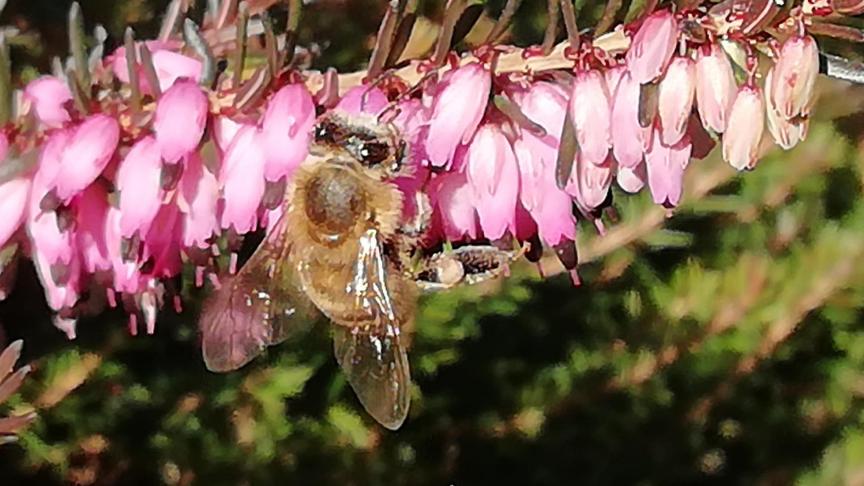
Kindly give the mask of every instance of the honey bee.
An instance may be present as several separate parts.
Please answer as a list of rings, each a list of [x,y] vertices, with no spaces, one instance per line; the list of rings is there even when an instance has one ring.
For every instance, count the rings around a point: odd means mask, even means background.
[[[319,311],[332,322],[335,357],[364,408],[377,421],[391,430],[398,429],[406,418],[410,402],[410,374],[404,332],[412,327],[417,298],[420,292],[446,289],[462,283],[475,283],[501,274],[518,254],[491,246],[470,246],[428,254],[419,245],[428,225],[428,202],[419,195],[417,218],[403,217],[403,194],[392,180],[410,174],[407,145],[395,127],[378,122],[376,117],[327,113],[316,120],[308,158],[301,164],[287,189],[283,215],[240,271],[229,279],[205,301],[200,321],[203,356],[208,369],[220,373],[243,367],[266,348],[307,330]]]

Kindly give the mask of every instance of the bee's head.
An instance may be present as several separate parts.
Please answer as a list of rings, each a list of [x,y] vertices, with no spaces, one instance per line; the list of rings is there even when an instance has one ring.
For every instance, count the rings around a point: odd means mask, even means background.
[[[403,175],[407,168],[406,159],[408,152],[407,143],[393,126],[380,124],[375,117],[363,115],[351,116],[331,112],[319,117],[313,130],[313,144],[323,149],[341,151],[365,168],[373,170],[381,179],[391,179]]]

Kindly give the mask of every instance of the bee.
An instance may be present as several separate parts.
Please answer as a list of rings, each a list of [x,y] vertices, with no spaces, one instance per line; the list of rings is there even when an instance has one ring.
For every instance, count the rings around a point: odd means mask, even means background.
[[[411,174],[407,144],[396,128],[370,116],[350,116],[333,112],[320,116],[313,129],[310,155],[298,168],[287,189],[283,214],[238,274],[230,277],[205,301],[200,319],[203,357],[209,371],[225,372],[241,368],[269,347],[308,330],[320,312],[332,322],[335,357],[365,410],[391,431],[401,427],[410,406],[410,375],[405,332],[412,327],[418,294],[481,281],[500,275],[519,254],[481,245],[428,253],[419,244],[428,227],[430,211],[425,196],[418,196],[416,218],[403,217],[403,194],[392,181]]]

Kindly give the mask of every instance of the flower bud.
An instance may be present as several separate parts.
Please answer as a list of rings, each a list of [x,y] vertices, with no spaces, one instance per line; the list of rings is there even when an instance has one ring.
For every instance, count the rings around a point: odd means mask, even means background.
[[[819,70],[818,48],[814,39],[810,35],[802,37],[797,35],[790,38],[782,45],[774,70],[771,93],[772,97],[772,102],[778,109],[781,115],[788,119],[801,115],[808,115],[813,100],[815,84]]]
[[[634,36],[630,47],[626,55],[627,66],[634,80],[640,84],[650,83],[662,75],[671,58],[678,41],[679,27],[673,13],[664,9],[653,13],[646,18]]]
[[[725,132],[728,114],[736,94],[736,85],[731,62],[722,47],[716,42],[708,45],[707,49],[700,49],[696,64],[696,98],[697,106],[703,125],[718,133]]]
[[[611,135],[614,156],[620,166],[632,168],[638,165],[643,159],[643,144],[641,138],[644,131],[640,125],[638,117],[640,90],[640,86],[628,72],[621,79],[615,92],[612,103],[611,120]]]
[[[611,110],[609,96],[603,75],[598,70],[578,71],[575,76],[569,106],[579,145],[580,153],[583,161],[597,165],[603,164],[609,152],[611,144],[610,126],[611,122]]]
[[[757,163],[758,151],[764,130],[765,104],[761,89],[757,86],[749,86],[745,85],[739,90],[731,109],[726,133],[724,134],[722,147],[724,159],[737,170],[752,169]]]
[[[690,58],[678,56],[674,58],[669,65],[665,75],[659,84],[659,93],[658,110],[661,134],[661,139],[665,145],[674,145],[684,136],[692,109],[693,101],[695,94],[695,65]]]
[[[198,84],[188,79],[180,79],[164,93],[158,100],[153,123],[155,135],[163,160],[169,164],[175,164],[184,156],[197,148],[203,135],[206,125],[209,108],[209,103],[207,97]]]

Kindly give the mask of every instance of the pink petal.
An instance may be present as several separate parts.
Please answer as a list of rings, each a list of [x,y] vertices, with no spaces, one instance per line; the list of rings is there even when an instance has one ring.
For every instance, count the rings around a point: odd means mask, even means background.
[[[56,181],[56,188],[58,196],[65,201],[82,191],[98,177],[109,163],[118,145],[120,133],[120,127],[115,119],[102,113],[91,116],[78,126],[62,153],[59,170]]]
[[[176,163],[184,156],[198,147],[205,129],[209,108],[209,103],[206,95],[196,82],[182,78],[161,95],[158,101],[154,117],[153,129],[163,158],[166,163],[172,164]]]
[[[136,143],[119,166],[116,182],[120,194],[119,205],[121,211],[120,228],[123,238],[131,238],[137,233],[142,236],[147,233],[162,203],[161,175],[162,171],[162,162],[157,141],[151,136],[147,136]]]
[[[671,58],[678,41],[679,29],[677,21],[673,13],[665,9],[654,12],[646,18],[634,36],[630,47],[626,55],[626,61],[632,77],[638,84],[645,84],[653,81],[662,75]]]
[[[696,65],[696,96],[698,112],[704,125],[717,133],[721,133],[726,130],[728,114],[735,97],[737,89],[731,62],[722,47],[717,42],[709,44],[706,48],[700,49]]]
[[[37,119],[43,124],[49,127],[59,127],[70,120],[69,114],[65,107],[66,103],[72,99],[72,95],[66,83],[54,76],[42,76],[28,84],[23,95],[33,106]]]
[[[612,104],[611,135],[613,146],[613,153],[620,166],[631,168],[636,167],[643,159],[643,142],[641,138],[644,131],[639,124],[638,111],[640,92],[640,86],[628,73],[623,76],[615,93]]]
[[[180,197],[183,202],[180,206],[184,218],[183,233],[183,245],[187,247],[208,248],[210,238],[218,231],[219,223],[217,212],[219,193],[218,182],[215,176],[204,167],[200,156],[193,153],[188,157],[180,186]]]
[[[265,178],[269,181],[276,181],[291,174],[307,156],[312,127],[315,121],[315,106],[312,96],[303,83],[285,85],[270,100],[262,121],[263,147],[266,159]]]
[[[474,191],[468,183],[466,174],[459,172],[448,172],[432,180],[429,186],[429,194],[436,209],[436,213],[440,217],[444,236],[448,239],[454,241],[459,241],[465,238],[472,240],[477,237],[477,214],[475,208],[475,200]]]
[[[648,181],[653,200],[657,204],[662,204],[666,206],[675,206],[679,204],[682,192],[682,185],[684,170],[689,162],[692,149],[691,141],[686,137],[673,146],[664,146],[660,139],[659,130],[654,130],[654,140],[646,154],[646,162]]]
[[[765,104],[761,88],[752,86],[743,86],[739,91],[731,109],[727,130],[723,138],[723,157],[731,165],[739,170],[754,168],[758,160],[758,151],[764,130]]]
[[[365,113],[376,115],[380,114],[389,103],[386,95],[379,88],[362,85],[350,89],[344,94],[334,109],[355,115]]]
[[[30,195],[31,181],[29,177],[20,177],[8,181],[0,185],[0,217],[0,249],[5,245],[26,219],[27,209],[27,203]]]
[[[225,154],[219,176],[219,182],[223,192],[224,205],[221,217],[221,227],[226,228],[233,227],[237,232],[242,234],[254,230],[257,226],[257,214],[265,189],[264,169],[265,161],[260,134],[254,126],[244,126],[235,137]]]
[[[608,93],[603,75],[598,70],[578,71],[575,76],[569,107],[576,132],[582,158],[587,163],[598,165],[603,164],[609,152],[611,145],[610,127],[611,123],[611,110]]]
[[[684,136],[692,109],[695,92],[695,66],[692,60],[687,57],[675,57],[669,65],[664,76],[660,82],[659,89],[658,111],[661,130],[661,139],[664,144],[671,145],[675,144]]]

